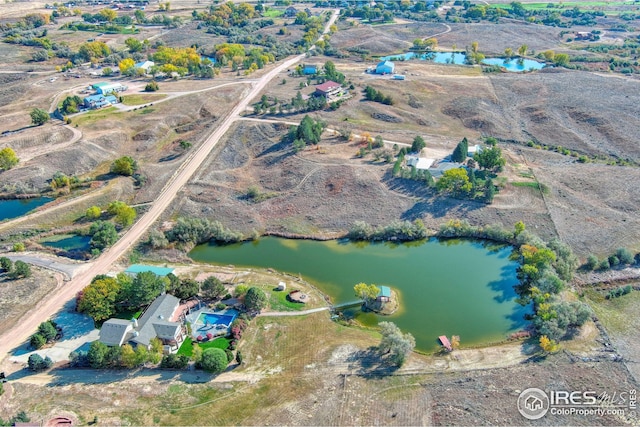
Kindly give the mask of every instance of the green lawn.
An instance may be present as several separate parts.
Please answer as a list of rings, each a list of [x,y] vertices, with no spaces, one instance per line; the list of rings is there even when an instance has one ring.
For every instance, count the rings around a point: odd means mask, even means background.
[[[89,125],[97,121],[105,118],[112,115],[117,111],[117,108],[112,106],[107,108],[96,110],[92,110],[82,114],[72,119],[72,124],[83,125]]]
[[[157,101],[161,99],[166,98],[167,95],[163,94],[134,94],[132,95],[127,95],[122,97],[122,104],[130,106],[139,105]]]
[[[511,182],[511,186],[512,185],[516,187],[527,187],[539,190],[545,194],[549,194],[549,189],[547,186],[536,181],[527,181],[523,182]]]
[[[261,14],[265,17],[275,18],[276,17],[282,16],[284,12],[283,11],[270,8]]]
[[[208,348],[219,348],[225,350],[229,347],[231,340],[225,337],[221,337],[210,341],[199,343],[199,345],[204,351]],[[191,357],[193,349],[193,342],[191,338],[186,338],[179,349],[177,354],[186,356]]]
[[[114,316],[115,318],[129,320],[134,318],[137,319],[141,316],[142,312],[142,310],[126,310],[116,313]]]
[[[271,310],[276,311],[293,311],[302,310],[305,306],[304,304],[296,303],[287,300],[286,296],[288,292],[286,291],[274,291],[270,288],[270,300],[269,302]]]

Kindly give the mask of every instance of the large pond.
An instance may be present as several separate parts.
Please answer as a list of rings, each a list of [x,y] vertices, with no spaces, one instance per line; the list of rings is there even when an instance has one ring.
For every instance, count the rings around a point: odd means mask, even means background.
[[[21,199],[0,200],[0,221],[15,218],[23,215],[34,209],[47,203],[54,199],[46,197],[37,197],[39,198]]]
[[[421,60],[430,60],[436,63],[445,64],[454,64],[461,65],[466,64],[466,54],[462,52],[436,52],[422,53],[408,52],[403,54],[381,57],[380,60],[401,61],[416,59]],[[508,71],[515,72],[521,72],[542,69],[546,64],[531,59],[515,58],[510,59],[498,58],[486,58],[481,62],[485,65],[497,65],[504,68]]]
[[[530,310],[517,304],[513,285],[517,283],[516,274],[517,264],[509,260],[512,248],[473,241],[457,240],[433,240],[409,244],[380,243],[376,244],[333,241],[292,240],[269,237],[252,242],[220,246],[211,243],[196,246],[188,255],[196,261],[225,265],[268,267],[302,276],[330,296],[335,305],[355,300],[353,288],[356,283],[363,282],[389,286],[400,295],[400,310],[389,317],[358,311],[354,314],[363,324],[374,325],[381,320],[389,320],[415,335],[418,349],[431,350],[437,348],[437,337],[441,335],[460,335],[462,345],[484,344],[502,340],[510,333],[525,326],[524,315]]]

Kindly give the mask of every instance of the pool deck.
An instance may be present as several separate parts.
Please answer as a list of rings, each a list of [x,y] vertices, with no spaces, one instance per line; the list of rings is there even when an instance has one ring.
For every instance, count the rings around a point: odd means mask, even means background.
[[[192,338],[196,339],[199,336],[205,336],[209,333],[215,336],[221,336],[226,335],[230,332],[230,327],[220,327],[220,325],[211,325],[198,322],[200,315],[204,313],[219,315],[228,315],[235,313],[235,318],[239,313],[235,310],[226,309],[222,311],[216,311],[206,306],[196,311],[192,311],[185,319],[192,325]]]

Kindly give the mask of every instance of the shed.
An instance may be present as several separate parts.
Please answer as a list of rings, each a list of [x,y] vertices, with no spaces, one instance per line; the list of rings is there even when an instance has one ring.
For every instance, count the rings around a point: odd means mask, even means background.
[[[393,77],[394,80],[405,80],[405,76],[401,74],[394,74]]]
[[[168,267],[162,267],[147,265],[137,264],[133,264],[124,272],[130,275],[135,275],[142,272],[152,272],[158,276],[164,277],[169,274],[174,273],[175,269]]]
[[[384,302],[389,302],[391,298],[391,291],[389,287],[385,286],[380,286],[380,290],[377,297],[377,301]]]
[[[393,74],[395,69],[395,65],[393,62],[389,61],[382,61],[376,65],[376,74]]]
[[[277,291],[282,291],[286,290],[286,283],[281,281],[276,288]]]
[[[443,335],[444,336],[440,336],[439,339],[442,344],[448,351],[452,351],[453,350],[452,346],[447,337]]]
[[[303,70],[303,75],[313,75],[318,73],[318,66],[316,65],[304,65]]]

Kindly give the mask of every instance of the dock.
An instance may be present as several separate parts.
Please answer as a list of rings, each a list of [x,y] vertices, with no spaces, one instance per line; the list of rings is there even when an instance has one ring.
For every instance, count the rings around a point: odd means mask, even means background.
[[[439,339],[442,344],[448,351],[452,351],[453,349],[451,344],[449,340],[446,336],[442,335],[444,336],[439,336]]]

